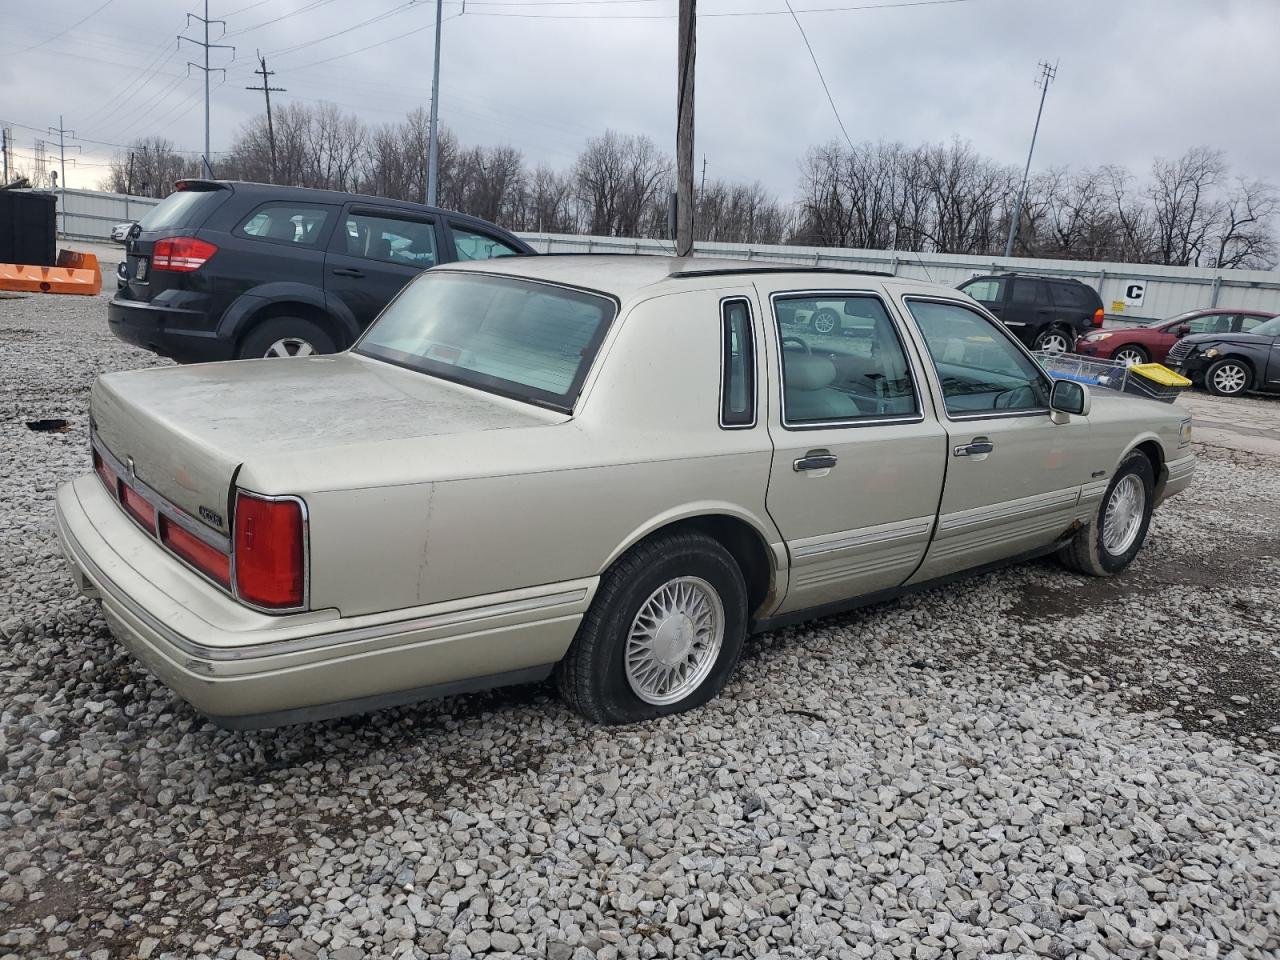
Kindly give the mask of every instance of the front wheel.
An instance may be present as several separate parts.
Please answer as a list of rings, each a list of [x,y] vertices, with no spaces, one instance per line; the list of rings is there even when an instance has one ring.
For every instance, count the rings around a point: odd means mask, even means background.
[[[1120,572],[1130,564],[1144,544],[1154,506],[1155,474],[1150,460],[1141,452],[1135,451],[1126,457],[1117,470],[1103,498],[1098,512],[1059,552],[1059,558],[1068,568],[1090,576],[1103,577]]]
[[[1216,361],[1205,373],[1205,388],[1212,394],[1219,396],[1238,396],[1248,389],[1251,379],[1251,371],[1242,361],[1232,358],[1227,358]]]
[[[1127,366],[1131,366],[1148,362],[1149,358],[1145,350],[1139,346],[1133,345],[1126,345],[1115,351],[1113,355],[1113,360],[1118,363],[1122,363]]]
[[[569,650],[556,672],[558,686],[566,703],[589,720],[610,724],[628,723],[681,712],[703,704],[720,692],[737,663],[747,631],[747,596],[745,582],[736,561],[720,543],[698,532],[683,532],[658,536],[633,548],[608,570]]]
[[[1035,349],[1046,352],[1058,354],[1069,352],[1075,340],[1061,328],[1055,326],[1042,331],[1035,339]]]

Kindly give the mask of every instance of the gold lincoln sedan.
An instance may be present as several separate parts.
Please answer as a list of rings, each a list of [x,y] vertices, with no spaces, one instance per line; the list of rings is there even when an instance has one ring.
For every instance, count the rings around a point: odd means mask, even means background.
[[[100,599],[113,633],[168,686],[216,723],[237,729],[292,723],[555,675],[566,702],[594,721],[622,724],[689,709],[717,695],[734,669],[748,634],[928,587],[967,571],[1050,553],[1090,576],[1119,573],[1143,546],[1153,508],[1190,483],[1190,421],[1173,406],[1050,378],[997,320],[956,289],[880,275],[729,260],[553,255],[438,266],[409,283],[353,347],[340,355],[229,362],[105,374],[91,391],[92,471],[59,489],[56,511],[62,545],[79,588]],[[825,332],[782,321],[834,305],[857,321]]]

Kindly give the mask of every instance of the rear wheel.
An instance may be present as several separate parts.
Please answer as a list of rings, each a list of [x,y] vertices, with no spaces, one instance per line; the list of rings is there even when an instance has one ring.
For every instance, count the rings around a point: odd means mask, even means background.
[[[720,543],[702,534],[689,532],[658,536],[631,549],[604,575],[597,593],[566,656],[556,668],[557,684],[566,703],[591,721],[612,724],[628,723],[681,712],[705,703],[720,692],[737,663],[746,634],[747,596],[745,582],[736,561]]]
[[[1244,393],[1249,387],[1252,377],[1252,372],[1244,362],[1234,358],[1224,358],[1211,365],[1205,375],[1205,386],[1210,393],[1220,396],[1234,396]]]
[[[1090,576],[1104,577],[1120,572],[1130,564],[1144,544],[1154,506],[1155,473],[1150,460],[1142,452],[1134,451],[1123,461],[1113,477],[1097,513],[1059,552],[1059,558],[1068,568]]]
[[[1045,329],[1035,339],[1035,349],[1050,353],[1064,353],[1069,352],[1074,342],[1074,338],[1063,327],[1053,326]]]
[[[1148,362],[1149,358],[1145,350],[1139,346],[1135,345],[1127,345],[1120,348],[1113,353],[1113,359],[1119,363],[1123,363],[1127,366],[1131,366]]]
[[[337,346],[330,334],[314,322],[298,317],[281,316],[266,320],[253,327],[242,341],[237,352],[237,359],[293,357],[336,352]]]

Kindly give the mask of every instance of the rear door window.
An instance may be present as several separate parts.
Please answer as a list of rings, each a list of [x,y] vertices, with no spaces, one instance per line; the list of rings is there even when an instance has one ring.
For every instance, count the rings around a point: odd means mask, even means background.
[[[519,255],[521,252],[509,244],[491,235],[455,224],[450,225],[458,261],[478,260]]]
[[[317,205],[301,203],[270,203],[261,205],[242,221],[237,230],[244,235],[255,239],[307,247],[318,247],[326,234],[325,227],[330,217],[330,210]]]
[[[1013,281],[1011,301],[1013,304],[1030,305],[1036,304],[1040,298],[1042,284],[1038,281],[1023,279]]]
[[[346,216],[342,236],[335,240],[336,248],[351,256],[424,269],[439,263],[434,222],[430,218],[411,219],[369,214],[353,211]]]

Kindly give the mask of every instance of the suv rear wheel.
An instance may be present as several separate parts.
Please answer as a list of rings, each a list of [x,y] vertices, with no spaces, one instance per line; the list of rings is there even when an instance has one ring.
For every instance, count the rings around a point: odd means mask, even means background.
[[[331,335],[315,322],[298,317],[280,316],[264,321],[253,327],[242,341],[237,352],[237,359],[289,357],[334,353],[338,349]]]
[[[1055,325],[1045,328],[1035,339],[1035,349],[1051,353],[1065,353],[1070,351],[1074,343],[1074,337],[1063,327]]]

